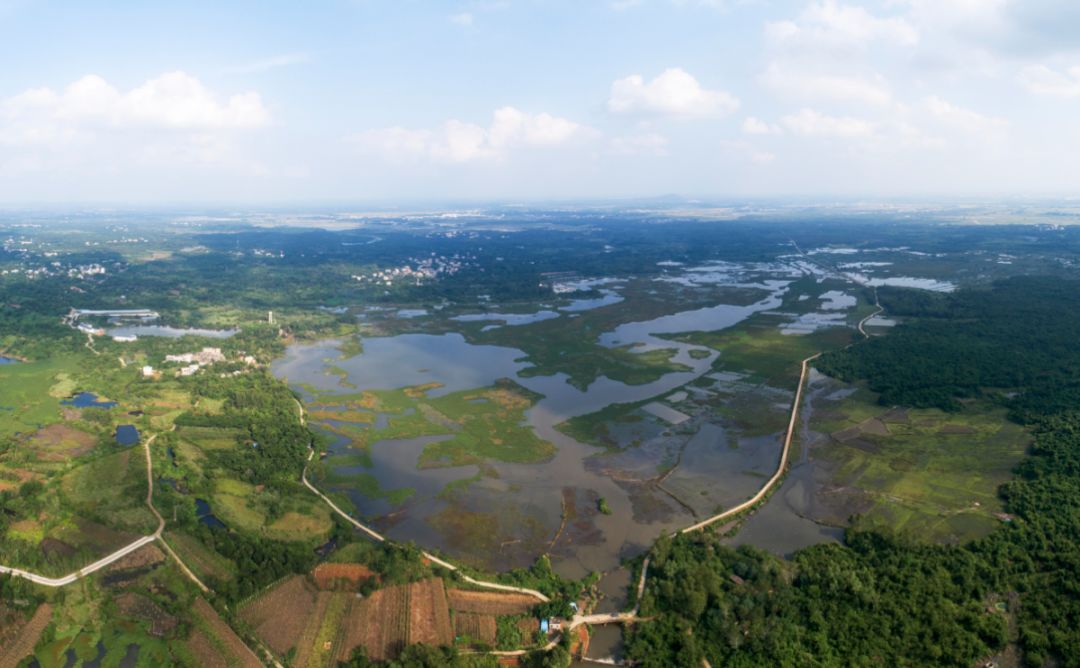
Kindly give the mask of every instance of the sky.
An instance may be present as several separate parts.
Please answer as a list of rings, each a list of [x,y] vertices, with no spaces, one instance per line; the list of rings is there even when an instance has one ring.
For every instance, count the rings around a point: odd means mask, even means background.
[[[262,204],[628,198],[668,195],[722,198],[1076,196],[1080,173],[1080,1],[1056,0],[311,0],[304,2],[65,2],[0,0],[0,203]]]

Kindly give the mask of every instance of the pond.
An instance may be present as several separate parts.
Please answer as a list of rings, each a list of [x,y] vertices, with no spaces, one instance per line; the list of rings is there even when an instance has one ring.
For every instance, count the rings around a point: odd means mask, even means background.
[[[209,502],[204,499],[196,498],[196,514],[199,521],[205,525],[212,528],[227,528],[224,522],[223,522],[213,514]]]
[[[19,363],[19,360],[13,358],[7,357],[0,355],[0,365],[10,364],[14,364]]]
[[[219,330],[195,328],[177,328],[159,325],[140,325],[136,326],[125,326],[108,329],[109,336],[141,336],[175,338],[186,336],[195,336],[207,338],[223,339],[232,337],[240,331],[236,329],[226,330]]]
[[[66,400],[59,402],[63,405],[70,406],[77,408],[111,408],[117,405],[117,402],[107,400],[103,401],[95,394],[90,392],[81,392]]]
[[[119,425],[116,430],[115,437],[118,444],[122,446],[129,447],[138,444],[140,440],[140,435],[135,425]]]

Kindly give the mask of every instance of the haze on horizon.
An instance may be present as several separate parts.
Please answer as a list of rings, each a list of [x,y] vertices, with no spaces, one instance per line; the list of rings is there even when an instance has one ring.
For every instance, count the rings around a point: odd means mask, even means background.
[[[1071,196],[1080,160],[1080,4],[1063,0],[711,0],[467,0],[435,3],[363,0],[305,3],[90,3],[0,0],[0,204],[99,202],[287,202],[510,198],[648,197],[668,193],[710,196]]]

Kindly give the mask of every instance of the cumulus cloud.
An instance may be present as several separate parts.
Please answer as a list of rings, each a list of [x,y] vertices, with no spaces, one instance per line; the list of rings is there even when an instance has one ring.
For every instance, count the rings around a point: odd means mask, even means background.
[[[776,125],[768,123],[754,116],[750,116],[744,119],[741,127],[743,133],[754,135],[770,135],[783,134],[783,129]]]
[[[669,68],[648,82],[640,75],[635,74],[615,81],[611,87],[608,108],[612,113],[659,116],[686,119],[729,115],[739,107],[739,100],[725,91],[704,89],[692,75],[680,68]]]
[[[1061,71],[1040,64],[1024,67],[1019,76],[1020,83],[1029,91],[1036,94],[1065,98],[1074,98],[1080,96],[1080,66],[1073,66]]]
[[[781,120],[783,127],[798,136],[813,137],[860,138],[869,137],[874,133],[875,127],[874,123],[860,118],[830,116],[809,108],[803,108],[799,112],[785,116]]]
[[[502,158],[511,150],[518,148],[554,147],[566,144],[575,139],[592,134],[589,129],[573,121],[546,113],[532,114],[507,106],[495,110],[491,123],[486,127],[453,119],[446,122],[437,130],[391,127],[364,132],[351,138],[365,148],[380,153],[392,160],[423,158],[438,162],[461,163]]]
[[[222,102],[196,78],[179,71],[164,74],[126,92],[120,91],[98,75],[87,75],[58,91],[48,88],[31,89],[0,102],[0,135],[6,143],[32,143],[70,139],[78,135],[148,129],[202,131],[257,128],[268,124],[270,117],[258,94],[251,92],[235,94]]]
[[[796,19],[766,23],[766,36],[772,43],[789,47],[833,50],[838,49],[862,49],[873,43],[881,42],[903,46],[914,46],[919,40],[919,35],[914,26],[902,16],[878,17],[859,6],[842,4],[834,0],[825,0],[810,4]]]

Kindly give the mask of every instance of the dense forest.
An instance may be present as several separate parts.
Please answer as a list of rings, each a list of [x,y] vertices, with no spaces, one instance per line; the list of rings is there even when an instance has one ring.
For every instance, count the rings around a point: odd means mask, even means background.
[[[823,666],[842,665],[969,666],[1014,642],[1027,666],[1080,666],[1080,442],[1080,406],[1074,401],[1080,352],[1074,347],[1080,284],[1027,278],[1007,280],[988,289],[943,296],[882,289],[882,302],[891,313],[919,317],[888,336],[824,357],[821,368],[850,380],[866,379],[885,401],[962,410],[964,397],[1009,389],[1000,396],[1032,428],[1036,441],[1013,481],[1001,488],[1011,520],[987,538],[962,546],[907,545],[875,534],[848,532],[844,546],[822,545],[802,550],[788,563],[751,548],[730,549],[711,533],[660,540],[655,548],[642,614],[658,615],[656,623],[636,626],[629,639],[629,655],[643,666],[701,665],[701,658],[725,666]]]

